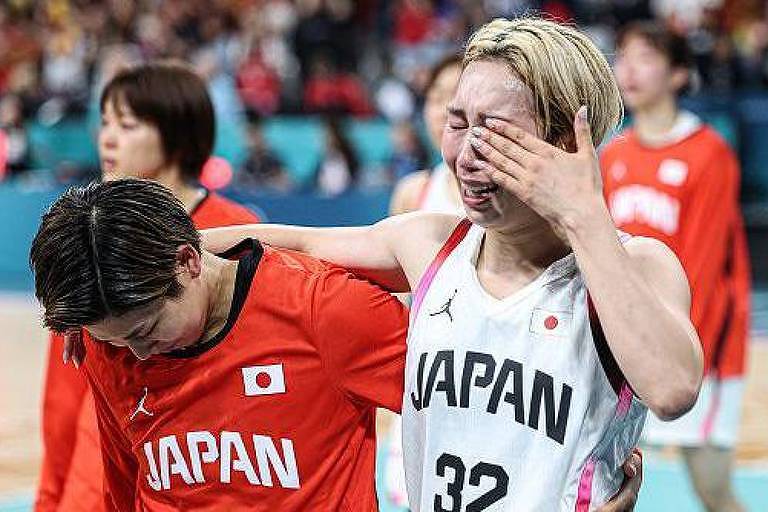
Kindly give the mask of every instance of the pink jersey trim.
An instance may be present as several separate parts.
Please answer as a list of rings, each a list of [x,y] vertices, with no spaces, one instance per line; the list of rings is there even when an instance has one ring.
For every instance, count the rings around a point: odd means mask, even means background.
[[[414,294],[412,306],[412,310],[415,318],[418,314],[420,307],[427,292],[436,274],[446,259],[465,237],[471,226],[471,222],[467,219],[463,219],[456,227],[434,259],[421,279]]]
[[[588,512],[590,507],[592,494],[592,485],[596,463],[594,456],[590,456],[582,471],[578,488],[578,494],[575,508],[575,512]]]
[[[619,418],[623,418],[628,412],[632,403],[632,399],[634,394],[631,388],[626,381],[622,385],[618,400],[616,414]]]

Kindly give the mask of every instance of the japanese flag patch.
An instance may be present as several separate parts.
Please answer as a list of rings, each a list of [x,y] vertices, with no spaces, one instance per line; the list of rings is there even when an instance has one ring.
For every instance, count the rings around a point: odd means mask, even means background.
[[[572,317],[572,313],[559,311],[551,311],[540,308],[535,308],[532,314],[530,328],[530,332],[536,334],[555,337],[567,337],[570,331]]]
[[[281,364],[264,365],[260,365],[242,368],[242,372],[245,396],[256,396],[281,394],[286,392],[283,365]]]

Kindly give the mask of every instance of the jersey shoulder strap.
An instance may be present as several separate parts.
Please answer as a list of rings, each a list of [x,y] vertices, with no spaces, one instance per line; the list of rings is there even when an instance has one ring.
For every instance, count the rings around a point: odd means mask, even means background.
[[[412,309],[414,315],[417,315],[425,295],[439,269],[452,252],[461,242],[465,237],[472,225],[470,221],[465,218],[456,226],[451,234],[433,260],[420,280],[414,294]]]

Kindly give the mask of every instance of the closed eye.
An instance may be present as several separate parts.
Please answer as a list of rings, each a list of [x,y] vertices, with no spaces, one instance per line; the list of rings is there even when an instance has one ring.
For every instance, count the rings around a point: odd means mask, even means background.
[[[460,130],[468,128],[468,124],[465,118],[459,110],[448,107],[448,111],[447,126],[454,130]]]

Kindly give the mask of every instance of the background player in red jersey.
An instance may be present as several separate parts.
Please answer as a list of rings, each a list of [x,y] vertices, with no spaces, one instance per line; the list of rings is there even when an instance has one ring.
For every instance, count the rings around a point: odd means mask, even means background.
[[[649,416],[646,428],[646,438],[649,442],[681,446],[696,491],[709,511],[742,511],[731,489],[730,479],[733,451],[740,419],[748,328],[750,273],[745,234],[738,202],[740,174],[738,162],[733,152],[714,130],[691,113],[678,109],[677,96],[688,80],[689,60],[684,40],[654,22],[629,25],[619,37],[616,75],[626,104],[632,112],[634,125],[607,146],[602,155],[604,192],[613,217],[619,228],[633,234],[654,237],[664,242],[676,253],[685,269],[692,292],[691,315],[704,349],[705,377],[696,406],[678,421],[662,423]]]
[[[203,166],[211,154],[214,140],[214,112],[205,84],[192,70],[180,64],[154,63],[127,69],[117,74],[104,88],[100,104],[102,115],[98,149],[105,180],[133,176],[152,179],[164,184],[180,199],[198,229],[255,222],[259,220],[254,213],[240,205],[200,187],[197,182]],[[42,423],[44,453],[35,506],[36,511],[97,511],[103,502],[101,488],[101,459],[95,410],[84,375],[61,362],[63,339],[52,334],[45,382]]]
[[[402,399],[407,311],[393,296],[341,270],[307,256],[266,248],[251,240],[236,262],[201,251],[198,233],[180,201],[161,185],[145,180],[118,180],[69,190],[47,212],[30,251],[37,296],[45,308],[45,325],[58,331],[84,326],[97,341],[87,339],[89,355],[85,369],[95,396],[104,457],[107,506],[109,510],[275,510],[372,511],[377,509],[374,480],[376,406],[398,411]]]

